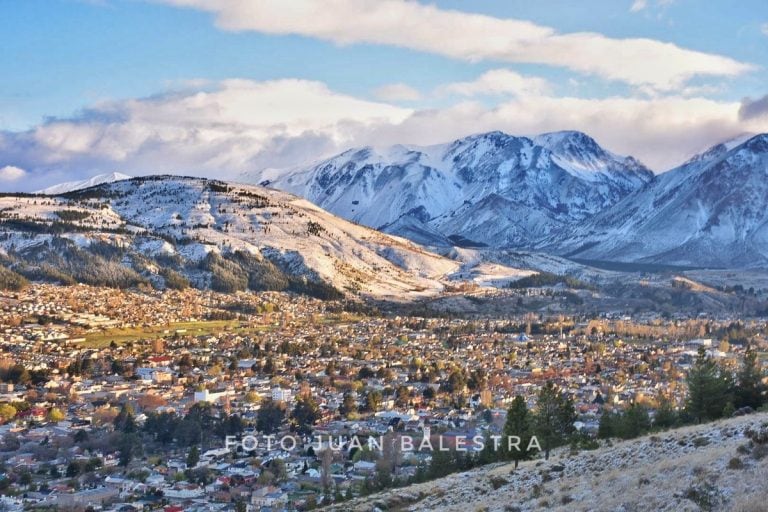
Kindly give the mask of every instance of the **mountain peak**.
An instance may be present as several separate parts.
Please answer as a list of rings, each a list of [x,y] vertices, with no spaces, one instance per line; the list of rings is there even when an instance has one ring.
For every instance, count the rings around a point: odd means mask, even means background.
[[[570,130],[545,133],[534,137],[533,140],[536,144],[544,147],[556,154],[570,154],[587,152],[591,154],[603,156],[608,154],[593,138],[583,132]]]
[[[100,174],[84,180],[64,182],[34,192],[38,194],[53,195],[57,195],[98,185],[131,179],[133,177],[119,172],[112,172],[110,173]]]
[[[764,152],[768,152],[768,133],[763,133],[754,136],[750,138],[742,144],[743,147],[751,150],[752,151]]]

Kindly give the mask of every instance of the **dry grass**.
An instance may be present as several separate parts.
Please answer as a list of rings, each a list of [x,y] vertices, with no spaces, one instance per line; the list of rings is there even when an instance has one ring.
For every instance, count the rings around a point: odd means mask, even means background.
[[[615,511],[632,512],[661,511],[676,512],[709,510],[739,512],[768,512],[768,457],[757,459],[739,454],[736,449],[747,442],[742,434],[747,425],[760,425],[768,420],[768,415],[762,414],[727,420],[713,424],[689,427],[635,440],[616,442],[611,446],[573,456],[566,449],[556,453],[549,462],[527,461],[514,473],[511,465],[499,464],[346,503],[332,510],[357,511],[370,511],[374,502],[385,502],[396,494],[418,495],[420,499],[396,510],[464,512],[480,509],[488,512],[549,510],[565,512],[581,511],[586,512]],[[565,470],[553,472],[547,470],[557,464],[563,465]],[[733,457],[739,457],[744,467],[734,467]],[[542,474],[550,474],[551,481],[543,482]],[[479,493],[475,489],[482,482],[485,492]],[[491,482],[501,483],[503,478],[507,483],[496,487]]]

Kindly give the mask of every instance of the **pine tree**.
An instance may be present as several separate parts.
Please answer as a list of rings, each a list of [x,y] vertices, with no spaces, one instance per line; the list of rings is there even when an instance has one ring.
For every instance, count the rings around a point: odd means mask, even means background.
[[[763,375],[755,352],[748,348],[744,356],[741,367],[737,375],[737,383],[734,394],[734,404],[735,408],[750,407],[755,410],[761,407],[765,400],[765,386],[762,382]]]
[[[672,402],[667,397],[659,397],[658,404],[653,420],[653,427],[656,429],[667,429],[675,426],[678,422],[678,415],[673,406]]]
[[[616,418],[615,414],[609,411],[603,410],[602,414],[599,421],[598,432],[597,436],[601,439],[607,439],[616,436],[615,428]]]
[[[574,432],[575,410],[572,400],[563,396],[555,387],[550,380],[539,392],[534,420],[534,433],[543,445],[546,460],[548,460],[551,449],[564,443],[570,434]]]
[[[624,439],[630,439],[635,438],[649,431],[651,427],[651,423],[647,408],[639,404],[632,404],[623,414],[619,422],[618,435]]]
[[[688,397],[686,403],[686,411],[695,422],[700,423],[704,421],[716,419],[722,416],[724,404],[728,403],[729,397],[730,383],[726,373],[721,370],[713,359],[707,355],[705,349],[701,347],[694,363],[687,376],[686,380],[688,387]]]
[[[200,459],[200,453],[197,445],[193,445],[189,452],[187,457],[186,464],[188,468],[192,468],[196,467]]]
[[[519,461],[528,459],[531,455],[528,450],[528,446],[531,438],[531,419],[525,401],[522,396],[517,395],[508,411],[503,432],[503,450],[514,462],[515,470],[518,467]],[[519,438],[519,444],[515,447],[509,447],[509,441],[511,437]]]

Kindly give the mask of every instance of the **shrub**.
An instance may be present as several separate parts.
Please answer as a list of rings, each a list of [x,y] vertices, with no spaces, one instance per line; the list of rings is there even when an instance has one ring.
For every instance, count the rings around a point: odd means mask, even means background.
[[[742,469],[744,468],[744,464],[742,460],[738,457],[734,457],[729,460],[728,465],[727,464],[728,469],[734,469],[732,470]]]
[[[497,476],[492,476],[490,479],[490,483],[493,489],[497,490],[501,487],[508,484],[509,482],[504,477],[496,475]]]
[[[719,510],[724,503],[725,499],[722,493],[717,487],[710,483],[706,482],[700,482],[689,487],[684,493],[684,497],[697,505],[702,509],[706,511]]]
[[[764,458],[768,455],[768,445],[764,444],[756,444],[752,449],[752,458],[756,460],[760,460]]]

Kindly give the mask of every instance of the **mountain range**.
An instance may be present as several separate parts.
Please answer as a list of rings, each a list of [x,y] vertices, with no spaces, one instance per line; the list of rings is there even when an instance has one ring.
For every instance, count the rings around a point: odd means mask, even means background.
[[[768,135],[743,136],[717,145],[670,171],[656,175],[631,156],[619,156],[601,147],[594,139],[581,132],[567,131],[522,138],[497,132],[470,136],[447,144],[424,147],[398,145],[382,149],[371,147],[352,149],[307,168],[243,174],[242,179],[297,194],[339,216],[437,249],[452,246],[497,249],[533,250],[576,259],[670,264],[703,267],[755,267],[768,265]]]
[[[158,288],[192,286],[223,291],[254,290],[291,290],[323,297],[338,297],[350,293],[379,297],[428,297],[466,280],[482,286],[499,286],[540,271],[609,283],[621,278],[607,263],[738,269],[768,267],[768,135],[745,136],[715,146],[670,171],[655,175],[635,159],[610,153],[582,132],[559,132],[524,138],[491,132],[429,147],[403,146],[353,149],[305,169],[244,175],[242,179],[260,182],[252,185],[167,175],[132,178],[116,173],[48,188],[45,194],[6,194],[0,196],[0,264],[30,279],[118,286],[151,285]]]
[[[248,174],[244,179],[300,195],[336,215],[431,246],[458,246],[532,248],[540,240],[564,227],[592,217],[652,180],[653,173],[633,158],[615,155],[601,148],[594,140],[579,132],[551,133],[532,138],[510,136],[498,131],[463,138],[452,143],[425,147],[399,145],[381,150],[370,147],[350,150],[309,168],[283,173],[271,180]]]

